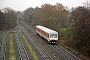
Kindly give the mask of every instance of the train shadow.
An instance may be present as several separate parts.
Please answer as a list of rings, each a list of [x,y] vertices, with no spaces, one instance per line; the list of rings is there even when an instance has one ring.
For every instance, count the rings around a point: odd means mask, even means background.
[[[58,45],[55,43],[48,43],[51,45]]]

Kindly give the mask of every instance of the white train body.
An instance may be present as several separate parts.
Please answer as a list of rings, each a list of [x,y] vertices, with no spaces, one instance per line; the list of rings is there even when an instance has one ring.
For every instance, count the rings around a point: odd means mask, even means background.
[[[57,32],[53,30],[40,25],[37,25],[36,27],[36,31],[40,36],[44,38],[50,43],[57,43],[58,41],[58,32]]]

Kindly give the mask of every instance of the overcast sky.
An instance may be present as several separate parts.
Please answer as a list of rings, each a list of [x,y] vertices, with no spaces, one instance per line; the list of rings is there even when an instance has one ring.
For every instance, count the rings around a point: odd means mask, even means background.
[[[83,6],[83,2],[84,3],[87,1],[89,1],[90,3],[90,0],[4,0],[0,0],[0,9],[1,9],[5,7],[9,7],[14,9],[15,10],[21,10],[21,11],[26,9],[30,7],[33,7],[34,8],[38,6],[39,7],[43,4],[48,3],[52,5],[55,5],[57,2],[62,4],[62,5],[66,6],[70,8],[74,6],[75,7],[79,6]]]

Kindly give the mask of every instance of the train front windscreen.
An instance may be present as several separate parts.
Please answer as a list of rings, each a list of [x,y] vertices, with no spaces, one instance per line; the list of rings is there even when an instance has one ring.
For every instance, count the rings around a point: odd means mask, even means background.
[[[57,34],[50,34],[50,38],[57,38]]]

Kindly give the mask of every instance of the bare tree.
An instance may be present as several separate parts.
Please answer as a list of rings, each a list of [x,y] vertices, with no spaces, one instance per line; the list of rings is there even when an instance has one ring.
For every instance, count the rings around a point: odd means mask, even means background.
[[[0,22],[2,25],[2,27],[1,27],[3,30],[8,29],[10,29],[16,26],[16,22],[17,18],[16,12],[10,8],[5,8],[4,7],[3,12],[0,12],[1,16],[1,20],[0,18],[1,22]]]
[[[79,51],[86,55],[90,56],[90,47],[89,49],[90,43],[90,13],[89,9],[88,9],[84,7],[78,7],[73,11],[72,16],[73,14],[73,19],[75,20],[74,24],[76,25],[74,25],[76,28],[76,35],[74,36],[77,41],[78,39],[77,45],[76,43],[76,48],[79,50],[81,50]]]

